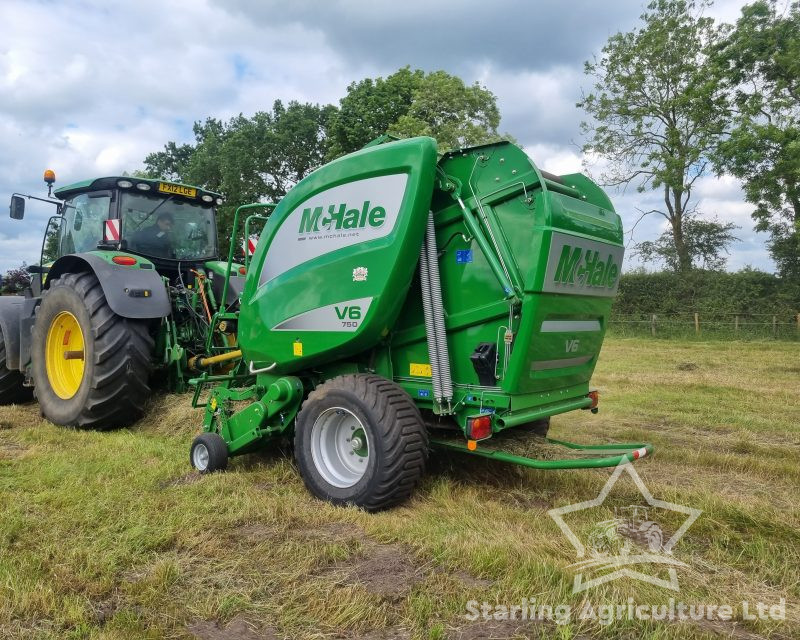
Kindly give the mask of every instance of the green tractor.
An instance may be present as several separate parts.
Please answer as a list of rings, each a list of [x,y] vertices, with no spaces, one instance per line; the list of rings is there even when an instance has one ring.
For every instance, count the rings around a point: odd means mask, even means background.
[[[55,424],[103,429],[128,425],[141,418],[152,384],[176,391],[184,390],[191,371],[227,372],[237,357],[235,322],[210,323],[217,312],[236,310],[244,279],[240,263],[219,261],[215,207],[222,203],[219,194],[183,184],[129,177],[104,177],[72,184],[52,191],[55,175],[49,169],[44,176],[49,188],[47,198],[13,194],[9,213],[13,219],[23,219],[26,198],[55,204],[57,214],[51,217],[44,237],[40,265],[29,268],[33,280],[23,296],[0,297],[0,404],[19,402],[35,394],[43,415]]]

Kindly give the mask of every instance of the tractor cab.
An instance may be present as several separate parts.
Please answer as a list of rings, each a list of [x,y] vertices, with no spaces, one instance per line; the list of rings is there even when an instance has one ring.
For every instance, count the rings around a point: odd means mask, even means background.
[[[105,177],[73,184],[56,190],[53,195],[61,201],[61,220],[58,230],[52,233],[47,258],[53,259],[66,255],[101,249],[112,249],[142,256],[154,262],[159,270],[176,270],[178,263],[201,263],[218,258],[215,206],[223,201],[218,194],[190,186],[155,180],[121,177]]]

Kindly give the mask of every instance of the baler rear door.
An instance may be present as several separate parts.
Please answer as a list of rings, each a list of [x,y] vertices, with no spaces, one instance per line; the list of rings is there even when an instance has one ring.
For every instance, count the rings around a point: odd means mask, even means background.
[[[393,326],[406,295],[417,264],[431,199],[437,157],[435,140],[424,136],[366,148],[327,164],[300,182],[280,203],[264,229],[248,273],[240,312],[239,340],[246,359],[258,363],[279,363],[274,371],[289,372],[353,355],[376,344]]]

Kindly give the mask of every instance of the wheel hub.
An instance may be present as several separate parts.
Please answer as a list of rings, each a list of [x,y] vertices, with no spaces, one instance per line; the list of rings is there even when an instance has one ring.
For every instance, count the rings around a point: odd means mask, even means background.
[[[195,468],[199,471],[203,471],[208,467],[210,455],[207,447],[203,444],[197,444],[192,453],[192,461]]]
[[[85,368],[85,346],[83,333],[77,318],[71,313],[67,311],[61,311],[53,319],[48,330],[45,348],[45,363],[48,380],[55,394],[60,398],[66,400],[72,398],[79,390],[83,379]]]
[[[369,456],[369,442],[365,429],[357,416],[348,410],[337,406],[323,411],[317,418],[312,428],[311,439],[311,453],[316,468],[325,481],[338,488],[346,488],[355,485],[363,476],[368,466]]]

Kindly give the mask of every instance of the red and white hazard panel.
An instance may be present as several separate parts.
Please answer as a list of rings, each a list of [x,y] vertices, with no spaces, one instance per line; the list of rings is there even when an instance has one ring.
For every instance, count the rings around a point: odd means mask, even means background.
[[[243,251],[245,251],[247,255],[251,256],[254,254],[258,240],[258,236],[252,235],[245,241],[247,242],[243,242]]]
[[[104,233],[104,240],[107,242],[119,242],[120,238],[120,220],[118,219],[105,220]]]

